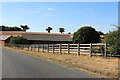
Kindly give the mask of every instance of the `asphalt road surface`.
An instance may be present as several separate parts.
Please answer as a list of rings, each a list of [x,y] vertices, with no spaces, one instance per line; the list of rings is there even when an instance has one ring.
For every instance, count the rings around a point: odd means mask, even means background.
[[[66,68],[68,67],[64,67],[61,65],[52,63],[52,62],[47,61],[40,59],[24,54],[23,54],[13,51],[5,49],[2,49],[2,78],[97,78],[93,76],[84,72],[80,72],[72,69]]]

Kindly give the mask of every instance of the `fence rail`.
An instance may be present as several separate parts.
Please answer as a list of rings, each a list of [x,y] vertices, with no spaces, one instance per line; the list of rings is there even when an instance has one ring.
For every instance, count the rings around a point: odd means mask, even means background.
[[[68,44],[70,43],[66,44],[56,44],[52,43],[54,44],[20,44],[6,45],[7,46],[17,48],[17,49],[21,49],[30,51],[34,51],[41,52],[39,51],[50,53],[59,53],[74,54],[79,55],[84,54],[88,54],[90,56],[97,55],[101,55],[107,57],[107,53],[108,45],[105,43],[97,43],[83,44],[78,44],[80,43],[76,44]]]

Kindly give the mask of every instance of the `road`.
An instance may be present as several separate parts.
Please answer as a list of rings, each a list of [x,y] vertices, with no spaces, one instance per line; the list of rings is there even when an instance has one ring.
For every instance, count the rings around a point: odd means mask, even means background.
[[[47,61],[40,59],[24,54],[9,50],[5,49],[2,49],[2,78],[95,78],[95,77],[91,75],[84,72],[80,72],[66,67],[64,67],[61,65],[52,63],[52,62]]]

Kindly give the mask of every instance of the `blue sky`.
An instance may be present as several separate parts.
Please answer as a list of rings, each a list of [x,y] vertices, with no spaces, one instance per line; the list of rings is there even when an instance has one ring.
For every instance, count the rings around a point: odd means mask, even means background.
[[[29,27],[30,25],[30,30],[27,31],[38,32],[46,32],[46,30],[45,29],[50,26],[53,28],[52,33],[59,33],[59,31],[58,29],[62,27],[65,28],[65,33],[71,32],[72,33],[74,32],[81,27],[86,25],[94,27],[96,30],[104,32],[109,32],[109,31],[114,29],[115,28],[111,26],[112,24],[117,25],[118,23],[118,3],[116,2],[6,2],[2,3],[2,24],[10,26],[17,26],[27,24]]]

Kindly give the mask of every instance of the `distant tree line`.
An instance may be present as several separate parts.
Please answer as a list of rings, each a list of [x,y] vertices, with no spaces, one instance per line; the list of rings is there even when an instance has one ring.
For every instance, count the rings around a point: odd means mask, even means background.
[[[29,29],[30,28],[26,25],[20,25],[20,27],[14,26],[16,27],[11,27],[10,25],[10,27],[2,25],[0,27],[0,31],[25,31]]]
[[[0,31],[22,31],[22,29],[18,27],[10,27],[2,25],[1,27],[0,25],[1,30],[0,28]]]

